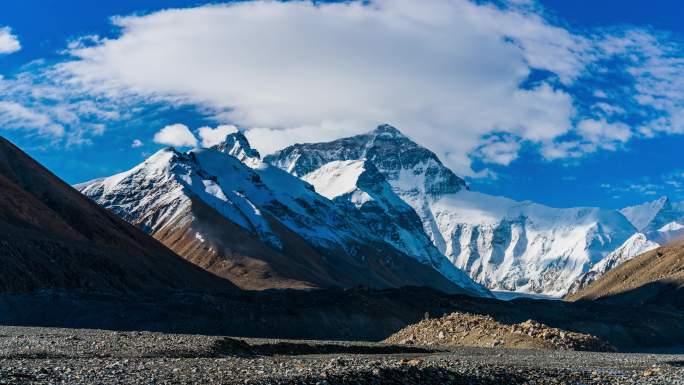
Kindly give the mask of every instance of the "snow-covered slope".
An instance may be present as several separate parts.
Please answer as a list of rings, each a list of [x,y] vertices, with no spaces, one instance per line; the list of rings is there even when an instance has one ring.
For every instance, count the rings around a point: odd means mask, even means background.
[[[312,184],[317,192],[332,200],[345,210],[358,210],[366,228],[381,237],[394,247],[426,264],[432,266],[454,282],[462,282],[466,276],[462,271],[454,266],[433,244],[423,230],[421,221],[413,209],[400,198],[395,193],[384,177],[370,161],[362,160],[352,160],[348,161],[333,161],[302,177],[303,180]]]
[[[646,229],[663,209],[667,209],[667,205],[669,204],[669,200],[666,196],[659,199],[639,205],[632,206],[621,209],[620,212],[640,231]]]
[[[444,251],[456,266],[468,272],[473,279],[489,287],[558,296],[562,296],[575,279],[625,240],[633,233],[633,229],[621,215],[614,211],[595,208],[579,208],[557,209],[529,202],[518,202],[507,199],[469,191],[463,191],[455,194],[445,196],[431,204],[435,219],[447,245]]]
[[[593,208],[556,209],[529,202],[520,202],[468,191],[465,182],[442,164],[435,154],[415,143],[391,126],[383,125],[369,133],[326,143],[296,144],[267,157],[266,161],[298,176],[323,175],[331,162],[366,160],[374,164],[398,197],[414,209],[421,221],[424,231],[440,253],[478,282],[490,288],[562,296],[579,276],[626,241],[636,230],[618,211]]]
[[[158,152],[141,164],[126,172],[77,186],[84,194],[155,236],[179,253],[215,272],[239,279],[241,275],[251,274],[249,266],[257,266],[266,280],[272,275],[282,275],[282,282],[298,281],[298,286],[365,285],[380,287],[411,285],[422,285],[455,292],[459,286],[472,293],[488,295],[487,291],[462,273],[445,278],[424,260],[420,263],[365,227],[365,219],[353,211],[349,212],[314,191],[312,186],[280,169],[260,161],[242,134],[231,134],[225,142],[211,149],[194,149],[185,153],[168,148]],[[235,225],[235,229],[226,234],[224,229]]]
[[[568,294],[573,294],[578,292],[605,275],[609,271],[621,264],[639,255],[651,250],[658,248],[660,245],[647,239],[646,235],[640,233],[636,233],[627,240],[624,244],[597,263],[588,271],[580,276],[572,285],[568,290]]]
[[[664,244],[672,240],[679,238],[684,235],[684,202],[673,202],[666,197],[662,197],[657,200],[634,206],[623,208],[620,211],[635,227],[649,239],[660,244]]]
[[[350,194],[354,195],[351,200],[356,206],[360,206],[364,203],[372,199],[368,194],[358,188],[357,185],[359,178],[366,170],[365,161],[361,160],[351,160],[349,161],[335,161],[325,164],[321,167],[313,172],[302,177],[303,180],[313,185],[316,192],[332,200],[338,197]]]

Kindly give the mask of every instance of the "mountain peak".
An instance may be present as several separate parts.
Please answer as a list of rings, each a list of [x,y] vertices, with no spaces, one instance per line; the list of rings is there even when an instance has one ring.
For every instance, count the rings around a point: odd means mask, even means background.
[[[217,145],[213,146],[213,148],[219,151],[232,156],[243,162],[248,161],[257,161],[261,159],[261,157],[258,151],[252,148],[248,140],[241,131],[237,131],[228,135],[225,140]]]
[[[666,196],[661,196],[660,198],[655,201],[662,204],[665,204],[669,202],[670,201],[668,197]]]
[[[366,159],[372,163],[395,189],[418,196],[423,195],[434,197],[456,192],[467,188],[465,181],[457,176],[448,168],[442,164],[436,154],[414,142],[391,125],[382,124],[369,133],[340,139],[331,142],[302,144],[293,145],[266,157],[264,161],[298,176],[302,176],[314,171],[329,162],[333,161]]]
[[[404,135],[396,128],[395,127],[388,124],[382,124],[378,126],[377,126],[373,132],[373,134],[378,135],[388,136],[395,137],[404,137]]]

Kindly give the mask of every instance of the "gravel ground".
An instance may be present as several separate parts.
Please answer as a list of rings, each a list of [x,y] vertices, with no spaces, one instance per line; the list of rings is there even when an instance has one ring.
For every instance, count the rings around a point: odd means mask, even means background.
[[[0,327],[0,384],[355,384],[419,384],[423,385],[452,384],[562,384],[575,385],[610,384],[684,384],[684,355],[596,353],[540,350],[520,350],[489,348],[451,348],[439,351],[418,347],[401,347],[369,343],[244,339],[216,336],[180,335],[140,332],[116,332],[92,330]]]

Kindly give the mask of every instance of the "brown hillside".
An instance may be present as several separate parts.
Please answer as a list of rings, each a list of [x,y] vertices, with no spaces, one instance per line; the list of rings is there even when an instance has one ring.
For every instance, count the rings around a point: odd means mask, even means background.
[[[95,204],[62,181],[4,138],[0,137],[0,266],[0,292],[22,292],[53,288],[124,292],[175,289],[222,291],[235,289],[233,285],[187,262],[147,235]]]
[[[369,257],[362,261],[350,258],[344,250],[325,252],[318,249],[271,217],[270,225],[284,244],[282,250],[276,250],[227,219],[198,199],[192,199],[192,204],[179,216],[179,220],[152,233],[154,237],[186,259],[222,277],[227,278],[243,289],[254,290],[277,288],[319,288],[339,286],[348,287],[362,285],[384,288],[404,286],[429,286],[449,293],[467,293],[435,270],[389,248],[385,245],[360,245],[367,248],[362,252]],[[198,239],[197,233],[202,234],[202,239]]]
[[[568,300],[600,300],[616,302],[633,305],[652,304],[668,304],[684,308],[684,241],[681,240],[645,253],[616,267],[603,277],[579,292],[569,296]]]

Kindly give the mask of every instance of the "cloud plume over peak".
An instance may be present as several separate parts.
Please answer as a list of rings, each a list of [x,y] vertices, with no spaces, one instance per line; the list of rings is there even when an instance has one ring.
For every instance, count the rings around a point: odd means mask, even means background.
[[[615,35],[606,33],[582,34],[550,23],[533,5],[512,3],[504,7],[465,0],[438,0],[427,3],[415,0],[378,0],[363,2],[328,3],[256,1],[167,10],[146,15],[114,18],[120,36],[109,39],[91,38],[89,44],[72,44],[73,60],[59,65],[59,71],[70,83],[111,99],[131,94],[142,98],[200,105],[211,110],[219,120],[240,126],[263,154],[298,141],[325,140],[366,131],[379,123],[389,122],[420,143],[435,150],[458,173],[472,176],[471,162],[474,157],[486,163],[506,165],[515,160],[523,142],[535,143],[547,159],[577,156],[601,149],[613,150],[634,135],[633,129],[618,121],[620,111],[649,107],[660,119],[661,127],[646,121],[638,132],[664,132],[681,118],[672,115],[676,102],[664,101],[655,88],[681,72],[656,37],[642,31]],[[575,92],[586,79],[601,75],[601,60],[628,55],[635,51],[638,57],[625,70],[625,75],[634,78],[640,100],[612,100],[610,89],[593,96],[593,109],[583,107]],[[491,142],[492,135],[513,140]]]

